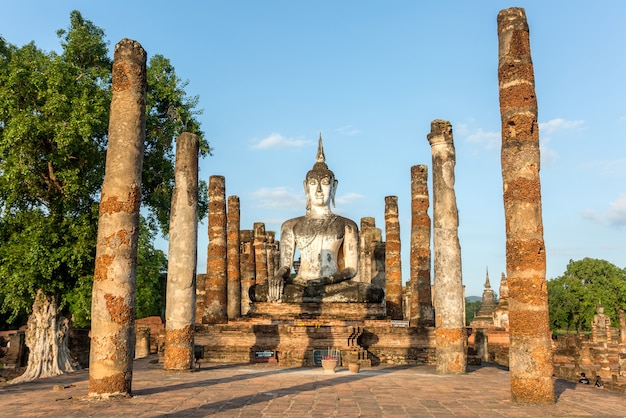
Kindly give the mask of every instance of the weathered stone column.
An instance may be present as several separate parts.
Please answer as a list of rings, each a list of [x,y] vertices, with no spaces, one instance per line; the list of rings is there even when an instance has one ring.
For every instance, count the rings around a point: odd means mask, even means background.
[[[204,316],[204,308],[206,296],[205,289],[207,278],[207,274],[196,274],[196,306],[195,323],[202,323]]]
[[[387,196],[385,199],[385,237],[386,241],[385,254],[386,290],[386,306],[387,316],[393,320],[402,320],[402,282],[401,259],[400,226],[399,227],[397,196]]]
[[[372,235],[370,231],[375,230],[375,219],[372,217],[363,217],[360,222],[359,245],[359,265],[356,280],[363,282],[370,283],[372,278],[372,263],[373,259],[372,254],[373,250],[371,241]]]
[[[280,240],[275,239],[275,231],[271,231],[272,235],[273,244],[272,245],[273,265],[273,269],[272,276],[274,276],[278,270],[280,266]],[[268,276],[269,278],[269,273]]]
[[[138,42],[128,39],[123,39],[115,46],[113,67],[112,92],[105,173],[100,202],[92,301],[91,340],[89,378],[89,396],[131,395],[132,370],[135,339],[134,329],[137,253],[142,172],[145,132],[146,71],[146,52]]]
[[[386,288],[384,277],[384,245],[382,237],[382,230],[376,227],[374,217],[363,217],[360,222],[359,243],[359,270],[355,279],[357,281],[368,283],[374,283],[380,286],[384,289]]]
[[[241,311],[242,315],[246,315],[250,309],[250,304],[249,289],[255,282],[255,254],[253,246],[253,230],[242,230],[240,233],[240,260],[241,282]]]
[[[175,184],[172,196],[170,218],[165,323],[166,334],[164,358],[164,370],[189,370],[195,367],[194,348],[194,334],[196,290],[195,285],[197,257],[198,201],[198,139],[196,135],[186,132],[177,137],[176,146]]]
[[[227,307],[228,319],[235,319],[241,317],[241,282],[240,259],[240,201],[238,196],[228,196],[227,229],[227,261],[228,265],[227,276],[227,288],[228,296]]]
[[[519,7],[502,10],[498,15],[499,62],[498,67],[499,89],[502,127],[502,148],[501,153],[506,233],[506,262],[509,291],[510,351],[510,374],[512,399],[524,403],[553,403],[555,399],[552,377],[553,370],[546,281],[546,257],[543,236],[542,213],[539,171],[540,163],[539,138],[533,68],[530,51],[529,30],[524,10]]]
[[[434,120],[431,124],[431,131],[427,136],[432,152],[433,188],[433,203],[434,283],[435,291],[434,300],[436,335],[436,372],[442,374],[460,374],[466,372],[467,356],[466,351],[467,341],[464,320],[464,306],[460,245],[458,235],[458,213],[454,185],[455,151],[453,141],[452,126],[448,121]]]
[[[256,284],[261,284],[266,282],[268,278],[267,253],[266,248],[266,237],[265,224],[257,221],[254,225],[254,241],[255,263],[255,270]]]
[[[207,263],[207,278],[205,286],[205,299],[204,314],[202,322],[206,324],[227,323],[227,239],[226,235],[227,223],[226,214],[225,177],[217,175],[210,176],[208,195],[209,199],[208,232],[209,241]]]
[[[430,247],[431,235],[431,220],[428,214],[429,203],[428,180],[428,167],[424,165],[416,165],[411,167],[411,184],[412,206],[411,231],[410,254],[410,279],[407,285],[411,287],[410,316],[409,321],[412,326],[434,326],[434,315],[432,303],[430,270],[431,266],[431,251]]]
[[[134,359],[144,358],[150,355],[150,327],[138,327],[136,330],[136,335],[135,352]]]
[[[619,317],[619,343],[622,344],[626,344],[626,316],[624,316],[624,312],[621,308],[618,313]],[[623,375],[626,376],[626,368],[623,368],[624,372]],[[623,353],[626,354],[626,351]]]
[[[266,240],[267,262],[268,278],[274,276],[276,270],[275,265],[277,244],[275,240],[275,231],[266,231]]]

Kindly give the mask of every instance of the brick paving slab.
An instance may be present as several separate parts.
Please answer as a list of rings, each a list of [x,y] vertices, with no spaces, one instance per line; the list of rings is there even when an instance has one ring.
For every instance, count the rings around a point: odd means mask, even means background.
[[[562,380],[555,380],[556,404],[544,405],[522,405],[510,401],[509,372],[495,366],[472,367],[467,374],[456,376],[443,376],[435,374],[433,366],[388,366],[364,369],[356,375],[341,367],[336,374],[325,373],[321,368],[288,368],[263,364],[238,364],[232,365],[204,364],[196,372],[168,373],[151,357],[135,361],[133,376],[133,397],[100,401],[88,397],[88,370],[32,382],[14,385],[0,385],[0,417],[206,417],[368,417],[512,417],[565,416],[626,417],[626,395]]]

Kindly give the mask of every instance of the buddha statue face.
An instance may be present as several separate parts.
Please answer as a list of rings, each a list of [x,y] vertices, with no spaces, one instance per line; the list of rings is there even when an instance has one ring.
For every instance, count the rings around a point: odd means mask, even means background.
[[[305,182],[305,191],[307,196],[307,200],[310,205],[317,206],[324,206],[329,207],[331,199],[334,194],[334,186],[332,177],[328,175],[324,175],[322,176],[310,176]]]

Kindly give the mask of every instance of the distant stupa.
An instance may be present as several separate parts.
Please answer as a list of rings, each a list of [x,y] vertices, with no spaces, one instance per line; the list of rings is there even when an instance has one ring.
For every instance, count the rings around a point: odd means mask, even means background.
[[[491,289],[488,270],[487,268],[486,275],[485,288],[482,297],[482,303],[480,308],[476,315],[469,325],[472,327],[490,327],[494,326],[493,313],[496,308],[496,303],[494,291]]]

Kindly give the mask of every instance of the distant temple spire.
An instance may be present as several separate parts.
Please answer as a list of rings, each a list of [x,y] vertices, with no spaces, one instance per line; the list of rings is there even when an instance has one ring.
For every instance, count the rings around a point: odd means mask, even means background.
[[[489,278],[488,269],[487,267],[486,274],[485,288],[483,293],[481,306],[469,326],[478,327],[494,326],[493,313],[496,308],[496,304],[494,291],[491,288]]]

